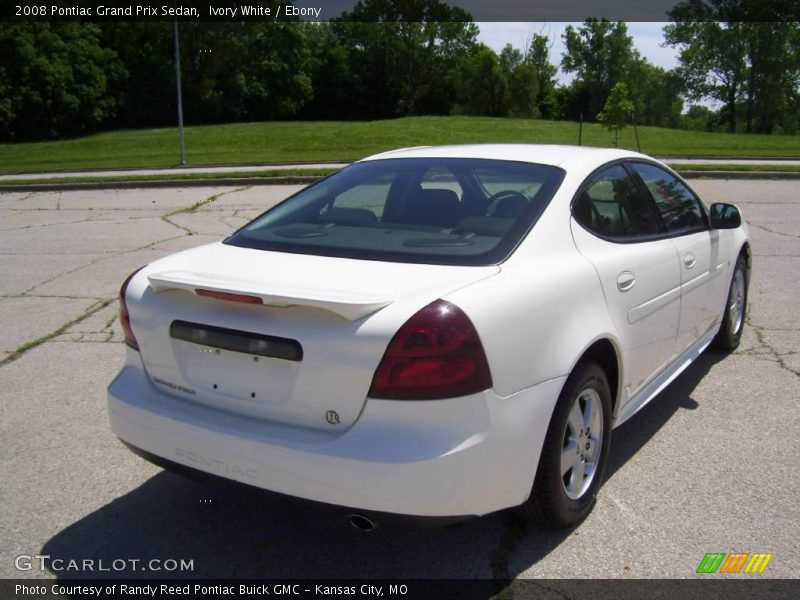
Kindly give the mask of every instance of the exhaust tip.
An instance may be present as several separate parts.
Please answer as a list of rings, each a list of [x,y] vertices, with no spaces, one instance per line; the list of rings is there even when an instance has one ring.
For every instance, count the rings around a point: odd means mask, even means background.
[[[377,528],[377,524],[366,516],[359,514],[353,514],[348,517],[349,523],[355,528],[361,531],[368,532],[372,532]]]

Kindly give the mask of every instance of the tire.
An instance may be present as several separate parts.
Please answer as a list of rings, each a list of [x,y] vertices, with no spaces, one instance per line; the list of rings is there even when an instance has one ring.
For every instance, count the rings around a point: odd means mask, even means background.
[[[713,347],[720,352],[727,353],[734,351],[739,345],[744,326],[747,304],[748,283],[747,278],[747,267],[744,255],[740,255],[737,259],[725,306],[722,322],[719,330],[713,342]]]
[[[587,361],[579,364],[568,378],[557,402],[546,436],[530,497],[519,509],[523,516],[545,525],[570,526],[582,520],[595,504],[597,493],[602,483],[610,445],[612,401],[606,374],[596,363]],[[562,456],[565,460],[566,471],[562,471]],[[573,407],[577,407],[579,413],[573,414]],[[576,456],[571,456],[573,448]]]

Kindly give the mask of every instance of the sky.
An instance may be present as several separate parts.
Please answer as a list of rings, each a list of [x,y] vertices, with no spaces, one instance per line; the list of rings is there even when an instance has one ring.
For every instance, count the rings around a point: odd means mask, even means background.
[[[496,22],[481,22],[477,24],[480,29],[478,39],[496,51],[500,50],[508,43],[521,50],[525,47],[527,41],[536,33],[547,35],[554,42],[550,56],[551,60],[557,67],[565,50],[561,37],[568,24],[577,28],[581,23],[554,22],[548,23]],[[669,47],[661,47],[663,40],[663,28],[667,23],[651,22],[627,22],[628,32],[633,38],[634,47],[652,64],[667,69],[671,69],[677,66],[677,50]],[[573,77],[559,71],[557,77],[560,83],[568,83]]]

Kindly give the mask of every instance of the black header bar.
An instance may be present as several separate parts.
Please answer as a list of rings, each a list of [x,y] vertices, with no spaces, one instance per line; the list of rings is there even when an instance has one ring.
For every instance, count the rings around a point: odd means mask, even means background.
[[[344,17],[348,20],[385,20],[386,16],[374,17],[361,11],[358,17],[352,15],[357,0],[254,0],[250,2],[215,0],[177,2],[172,0],[41,0],[0,0],[0,20],[8,22],[21,21],[57,21],[62,20],[96,22],[119,20],[191,21],[325,21]],[[423,20],[472,20],[476,22],[549,22],[582,21],[590,17],[624,21],[661,22],[668,20],[668,12],[678,4],[678,0],[454,0],[437,5],[430,0],[397,0],[386,4],[402,13],[396,20],[416,21]],[[800,0],[739,0],[736,17],[727,20],[753,21],[776,20],[800,20]],[[721,4],[722,0],[695,0],[708,4]]]

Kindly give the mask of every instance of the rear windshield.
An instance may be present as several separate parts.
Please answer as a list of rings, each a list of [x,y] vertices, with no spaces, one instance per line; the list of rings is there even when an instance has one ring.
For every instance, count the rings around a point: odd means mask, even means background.
[[[466,265],[494,264],[505,259],[538,219],[563,179],[565,172],[555,167],[519,162],[479,159],[416,158],[377,160],[354,164],[296,194],[263,214],[228,238],[225,243],[236,246],[275,251],[386,261]]]

